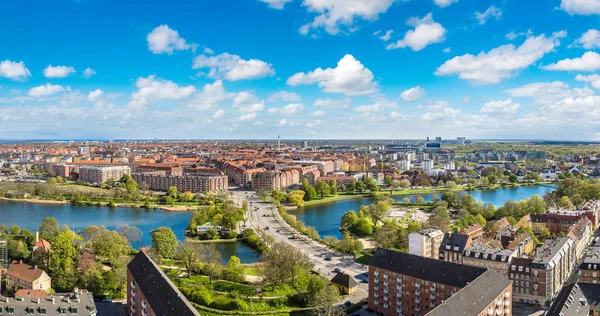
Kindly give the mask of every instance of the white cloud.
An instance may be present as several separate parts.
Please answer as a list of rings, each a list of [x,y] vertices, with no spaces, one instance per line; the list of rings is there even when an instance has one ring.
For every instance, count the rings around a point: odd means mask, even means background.
[[[520,107],[520,103],[516,103],[510,98],[506,100],[497,100],[486,102],[482,108],[481,107],[481,112],[484,113],[510,114],[516,114]]]
[[[396,42],[386,46],[387,50],[393,49],[409,47],[414,51],[419,51],[431,44],[443,42],[445,39],[446,29],[440,24],[434,21],[433,21],[431,12],[421,19],[417,17],[412,17],[407,20],[407,25],[415,27],[413,29],[406,32],[404,38]]]
[[[450,75],[457,75],[462,79],[468,80],[480,84],[496,84],[505,79],[515,76],[520,70],[528,67],[537,61],[560,45],[559,38],[565,35],[562,33],[555,33],[552,37],[547,37],[543,34],[536,37],[528,37],[521,46],[517,47],[511,44],[504,45],[493,49],[488,52],[480,52],[478,55],[466,54],[462,56],[457,56],[447,61],[436,70],[435,74],[439,76]]]
[[[138,90],[132,94],[128,107],[135,108],[144,107],[154,101],[165,100],[179,100],[191,96],[197,89],[192,85],[180,87],[172,81],[156,78],[154,74],[145,78],[141,77],[137,79],[136,84]]]
[[[356,107],[353,111],[358,112],[380,112],[383,108],[383,106],[381,104],[377,103],[376,104],[370,105],[364,105]]]
[[[22,81],[26,79],[32,75],[25,65],[23,61],[18,62],[14,62],[9,60],[5,60],[0,63],[0,77],[2,77],[17,81]]]
[[[213,115],[213,119],[217,119],[221,118],[225,115],[225,111],[222,109],[220,109],[216,111]]]
[[[463,103],[467,103],[471,101],[471,97],[470,96],[467,96],[463,97],[462,101]]]
[[[378,35],[382,32],[380,31],[378,31],[373,34],[373,35],[378,37],[380,39],[385,42],[391,39],[391,35],[393,34],[394,30],[387,30],[384,35]]]
[[[286,4],[292,1],[293,0],[258,0],[260,1],[268,4],[269,7],[280,10],[284,8],[285,4]]]
[[[446,7],[450,5],[455,2],[458,2],[458,0],[433,0],[433,1],[437,6],[442,7]]]
[[[403,101],[408,102],[415,102],[425,95],[425,89],[424,89],[419,86],[417,86],[410,89],[403,91],[400,97]]]
[[[367,1],[363,0],[304,0],[302,5],[310,12],[315,12],[317,15],[312,22],[304,25],[299,29],[302,34],[308,34],[311,30],[323,28],[328,33],[332,35],[336,35],[343,29],[348,29],[352,32],[352,27],[356,18],[361,18],[365,20],[373,21],[378,19],[379,14],[385,13],[396,0],[371,0]]]
[[[246,121],[253,120],[257,118],[257,114],[255,113],[248,113],[250,114],[241,115],[239,118],[240,121]]]
[[[576,71],[595,71],[600,69],[600,56],[597,52],[590,51],[583,54],[582,58],[565,59],[541,68],[548,70]]]
[[[211,55],[215,53],[215,51],[208,47],[205,47],[203,51],[206,55],[207,54]]]
[[[279,127],[290,126],[288,127],[298,126],[299,124],[295,122],[288,121],[287,119],[281,119],[277,125]]]
[[[505,38],[509,40],[513,40],[517,38],[517,37],[521,35],[521,33],[516,33],[512,31],[508,33],[505,36]]]
[[[560,81],[556,81],[552,82],[541,82],[528,84],[523,86],[503,91],[514,97],[533,97],[537,105],[546,106],[557,102],[562,99],[569,98],[581,98],[593,95],[593,91],[587,87],[570,89],[569,85]]]
[[[452,52],[450,47],[446,47],[448,48],[444,48],[443,51],[445,53],[451,53]]]
[[[449,107],[450,104],[448,102],[441,100],[428,100],[424,103],[426,103],[428,108],[433,110],[438,109],[438,110],[441,109]]]
[[[34,97],[43,97],[53,95],[62,92],[66,89],[62,86],[58,85],[53,85],[48,83],[45,85],[37,86],[29,90],[28,95]]]
[[[590,82],[593,87],[597,89],[600,89],[600,75],[595,74],[587,76],[579,74],[578,74],[575,79],[575,80],[585,82]]]
[[[317,110],[312,113],[312,116],[316,117],[320,117],[326,115],[326,112],[323,110]]]
[[[299,114],[305,111],[305,107],[301,104],[292,103],[285,106],[281,108],[273,108],[269,109],[269,113],[280,113],[283,115],[288,115],[290,116]]]
[[[226,91],[221,80],[217,80],[212,84],[206,84],[203,88],[201,92],[195,94],[188,106],[193,109],[202,111],[205,110],[211,110],[217,108],[220,102],[227,100],[232,99],[236,96],[234,93],[230,93]]]
[[[583,33],[581,37],[576,40],[574,44],[578,46],[580,46],[586,49],[591,49],[600,48],[600,31],[599,31],[595,29],[591,29]]]
[[[192,47],[186,43],[185,39],[181,38],[176,30],[171,29],[167,24],[161,25],[153,29],[147,36],[148,47],[150,51],[154,54],[161,54],[165,53],[172,54],[176,50],[187,50]]]
[[[442,119],[455,117],[459,115],[461,113],[461,109],[454,109],[447,107],[433,112],[429,112],[422,115],[421,118],[426,121],[433,121]]]
[[[596,0],[561,0],[560,8],[565,11],[572,15],[589,15],[600,14],[600,2]]]
[[[378,91],[377,83],[373,81],[374,77],[371,71],[351,55],[347,54],[339,61],[336,68],[328,68],[326,69],[318,68],[311,72],[305,73],[296,73],[286,81],[289,86],[296,86],[304,84],[311,84],[318,83],[319,87],[325,92],[332,93],[343,93],[348,96],[352,96],[369,94]]]
[[[328,98],[324,99],[317,99],[313,104],[314,107],[317,107],[333,109],[343,109],[348,108],[352,101],[350,98],[338,99],[331,99]]]
[[[98,101],[104,94],[103,90],[97,89],[93,91],[92,91],[87,95],[87,99],[90,101]]]
[[[238,111],[243,112],[259,112],[265,110],[265,102],[261,100],[252,93],[247,91],[242,91],[237,94],[233,99],[233,107],[238,109]]]
[[[481,25],[485,24],[490,17],[494,17],[497,21],[502,15],[502,10],[497,8],[494,6],[490,6],[487,10],[482,13],[478,12],[474,12],[474,18],[478,20],[479,24],[480,25]]]
[[[281,91],[274,93],[269,97],[267,101],[269,102],[288,101],[297,101],[301,100],[301,97],[297,94],[293,92]]]
[[[88,79],[92,77],[94,75],[96,75],[96,71],[90,68],[86,68],[83,73],[82,76],[84,78]]]
[[[200,55],[195,58],[192,67],[194,69],[207,68],[211,69],[207,77],[214,78],[222,78],[226,80],[233,81],[248,79],[255,79],[267,77],[275,75],[272,65],[257,59],[244,60],[240,56],[224,53],[216,56],[210,56]]]
[[[48,78],[62,78],[66,77],[75,72],[75,68],[68,66],[63,66],[65,65],[55,67],[51,65],[47,66],[43,71],[44,76]]]

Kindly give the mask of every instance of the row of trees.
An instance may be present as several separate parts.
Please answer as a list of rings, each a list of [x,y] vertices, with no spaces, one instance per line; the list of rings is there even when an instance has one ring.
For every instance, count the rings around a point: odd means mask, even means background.
[[[236,229],[239,222],[244,220],[244,214],[248,207],[246,203],[242,208],[236,207],[232,200],[227,200],[217,204],[201,207],[191,215],[186,231],[187,235],[191,237],[197,236],[197,227],[208,223],[214,226],[220,226],[229,232],[228,238],[235,238],[237,235]],[[217,230],[212,228],[204,235],[198,237],[205,239],[218,239],[220,236]]]
[[[366,237],[372,235],[374,228],[383,217],[391,208],[394,199],[382,199],[368,206],[361,206],[358,212],[351,210],[347,212],[342,216],[340,228],[347,230],[360,237]]]

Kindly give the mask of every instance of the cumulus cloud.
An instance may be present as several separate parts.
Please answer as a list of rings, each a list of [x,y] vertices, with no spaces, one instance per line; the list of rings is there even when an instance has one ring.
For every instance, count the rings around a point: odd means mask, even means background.
[[[320,117],[326,115],[326,112],[323,110],[317,110],[312,113],[312,116],[316,117]]]
[[[373,21],[378,19],[379,14],[385,13],[396,0],[371,0],[367,1],[361,0],[304,0],[303,5],[310,12],[315,12],[317,15],[313,21],[302,26],[299,31],[303,34],[307,34],[312,30],[316,30],[322,28],[328,33],[332,35],[336,35],[342,30],[351,30],[356,18]]]
[[[82,77],[88,79],[92,77],[94,75],[96,75],[96,71],[90,68],[86,68],[83,72]]]
[[[497,8],[494,6],[490,6],[487,10],[482,13],[480,12],[475,12],[474,14],[474,18],[479,21],[479,25],[484,25],[491,16],[497,20],[502,16],[502,10]]]
[[[165,53],[170,54],[177,50],[187,50],[191,48],[191,45],[187,44],[185,39],[181,38],[176,30],[171,29],[168,25],[164,24],[157,27],[152,30],[147,36],[147,41],[149,50],[153,52],[153,54],[161,54]]]
[[[233,107],[238,109],[238,111],[243,112],[259,112],[265,110],[265,102],[261,100],[252,93],[247,91],[242,91],[237,94],[233,99]]]
[[[520,107],[520,103],[516,103],[510,98],[506,100],[497,100],[486,102],[480,111],[483,113],[510,114],[516,114]]]
[[[429,109],[436,110],[442,109],[447,107],[451,105],[447,102],[442,100],[427,100],[425,103]]]
[[[418,101],[421,97],[425,95],[425,89],[424,89],[419,86],[417,86],[410,89],[403,91],[400,97],[403,101],[408,102],[414,102]]]
[[[134,108],[144,107],[154,101],[165,100],[179,100],[190,96],[197,90],[193,85],[185,86],[180,86],[171,81],[158,78],[156,78],[154,74],[145,78],[143,77],[138,78],[136,82],[137,91],[132,94],[131,99],[128,105],[129,107]]]
[[[319,87],[325,92],[332,93],[343,93],[348,96],[352,96],[370,94],[378,91],[377,84],[374,80],[374,76],[372,72],[352,56],[348,54],[343,57],[338,63],[336,68],[329,68],[325,69],[319,68],[307,73],[296,73],[287,80],[287,85],[294,86],[318,83]]]
[[[537,105],[543,106],[553,104],[562,99],[569,98],[581,98],[593,95],[593,91],[587,87],[583,88],[577,88],[571,89],[568,84],[560,81],[556,81],[552,82],[541,82],[528,84],[517,88],[510,89],[503,91],[514,97],[532,97]]]
[[[377,103],[376,104],[368,105],[362,105],[355,108],[354,109],[353,111],[358,112],[380,112],[383,108],[383,106],[381,104]]]
[[[461,113],[461,109],[454,109],[447,107],[440,110],[437,110],[433,112],[429,112],[422,115],[421,118],[426,121],[432,121],[439,120],[447,118],[452,118],[457,116]]]
[[[255,79],[273,76],[275,75],[272,65],[257,59],[244,60],[239,56],[225,53],[215,56],[198,55],[194,60],[192,68],[197,69],[206,68],[211,69],[207,76],[210,78],[222,78],[231,81],[236,81],[246,79]]]
[[[23,81],[30,77],[31,73],[25,65],[23,61],[18,62],[14,62],[9,60],[5,60],[0,63],[0,77],[7,78],[16,81]]]
[[[433,1],[437,6],[442,7],[446,7],[450,5],[455,2],[458,2],[458,0],[433,0]]]
[[[220,109],[216,111],[213,115],[213,119],[219,119],[223,117],[224,117],[225,113],[226,112],[222,109]]]
[[[588,82],[591,83],[592,86],[597,89],[600,89],[600,75],[595,74],[586,76],[587,75],[584,75],[578,74],[575,79],[575,80],[584,82]]]
[[[286,119],[282,119],[282,121],[281,119],[277,125],[277,127],[282,127],[287,126],[291,127],[300,125],[296,122],[289,121]]]
[[[404,38],[394,43],[387,45],[386,49],[390,50],[393,49],[409,47],[414,51],[419,51],[431,44],[443,42],[445,39],[446,29],[440,24],[434,21],[433,21],[431,12],[421,19],[417,17],[412,17],[407,20],[407,25],[415,27],[413,29],[406,32]]]
[[[391,39],[391,35],[393,34],[394,30],[388,30],[382,35],[378,35],[382,32],[380,31],[376,31],[373,35],[378,37],[380,39],[385,42]]]
[[[584,47],[582,48],[589,49],[593,49],[600,48],[600,31],[599,31],[595,29],[591,29],[582,34],[582,36],[575,41],[574,45]]]
[[[304,112],[305,108],[302,104],[293,103],[285,106],[281,108],[273,108],[269,109],[270,114],[271,113],[279,113],[283,115],[296,115],[301,113]]]
[[[211,110],[217,108],[220,102],[227,100],[232,99],[236,96],[234,93],[230,93],[226,91],[221,80],[217,80],[211,84],[206,84],[201,91],[193,96],[191,101],[187,106],[193,109],[202,111],[207,110]]]
[[[541,68],[548,70],[576,71],[595,71],[600,69],[600,56],[597,52],[590,51],[583,54],[582,58],[565,59]]]
[[[43,71],[44,76],[48,78],[62,78],[66,77],[75,72],[75,68],[68,66],[63,66],[65,65],[55,67],[51,65],[47,66]]]
[[[90,101],[98,101],[104,94],[103,90],[97,89],[93,91],[92,91],[87,95],[87,99]]]
[[[260,1],[268,4],[268,6],[274,9],[280,10],[283,9],[286,4],[292,1],[293,0],[258,0]]]
[[[600,2],[596,0],[561,0],[560,8],[567,12],[571,15],[593,15],[600,14]]]
[[[317,99],[313,104],[314,107],[318,107],[332,109],[343,109],[348,108],[352,101],[350,98],[338,99],[333,99],[328,98],[324,99]]]
[[[293,92],[281,91],[274,93],[269,97],[267,101],[269,102],[288,101],[297,101],[301,100],[301,97],[297,94]]]
[[[65,91],[64,87],[60,85],[54,85],[47,83],[46,85],[42,85],[32,88],[28,91],[28,95],[34,97],[44,97],[49,96]]]
[[[255,120],[257,118],[257,114],[255,113],[248,113],[250,114],[245,114],[240,116],[239,119],[239,121],[246,121]]]
[[[565,32],[558,32],[549,37],[542,34],[538,36],[527,38],[521,46],[517,47],[511,44],[504,45],[493,49],[488,52],[480,52],[478,55],[466,54],[462,56],[457,56],[447,61],[436,70],[435,74],[439,76],[454,75],[458,75],[462,79],[468,80],[477,84],[496,84],[505,79],[515,76],[520,70],[528,67],[537,61],[560,45],[558,38],[566,36]]]

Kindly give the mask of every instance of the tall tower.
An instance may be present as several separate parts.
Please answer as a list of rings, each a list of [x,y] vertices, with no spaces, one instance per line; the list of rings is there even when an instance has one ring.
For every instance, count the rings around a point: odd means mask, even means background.
[[[277,150],[280,151],[280,144],[281,146],[280,141],[280,135],[278,135],[278,137]]]

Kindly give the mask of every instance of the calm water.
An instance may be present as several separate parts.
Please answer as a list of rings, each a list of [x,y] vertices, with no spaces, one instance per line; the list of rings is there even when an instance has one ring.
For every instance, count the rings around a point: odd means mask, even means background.
[[[151,245],[150,231],[161,226],[170,227],[179,240],[183,240],[185,231],[192,213],[184,212],[170,212],[159,210],[152,210],[129,208],[115,208],[61,204],[40,204],[0,200],[0,224],[3,223],[8,227],[16,225],[34,232],[38,230],[41,222],[45,217],[55,217],[61,226],[66,224],[73,230],[79,232],[91,225],[104,226],[108,229],[112,230],[121,225],[126,224],[136,226],[143,231],[143,245]],[[214,243],[221,253],[223,262],[226,264],[232,254],[239,257],[242,263],[253,263],[258,261],[260,255],[246,244],[239,242],[230,242],[226,243]],[[137,243],[134,247],[138,247]]]
[[[340,220],[344,213],[350,210],[358,211],[361,205],[369,205],[376,200],[372,198],[359,198],[355,199],[343,200],[332,203],[311,206],[291,212],[290,214],[296,215],[297,219],[304,222],[308,226],[312,226],[316,228],[321,237],[331,235],[341,238],[342,236],[339,230]],[[545,186],[528,186],[526,187],[502,188],[494,190],[482,190],[466,192],[460,192],[460,194],[467,194],[471,195],[481,202],[494,204],[497,207],[502,205],[508,200],[518,201],[526,199],[536,194],[542,196],[548,191],[553,189]],[[432,201],[434,194],[421,195],[427,201]],[[395,200],[400,201],[406,196],[396,196]],[[408,196],[413,200],[417,197],[414,196]],[[442,194],[437,194],[440,199]]]

